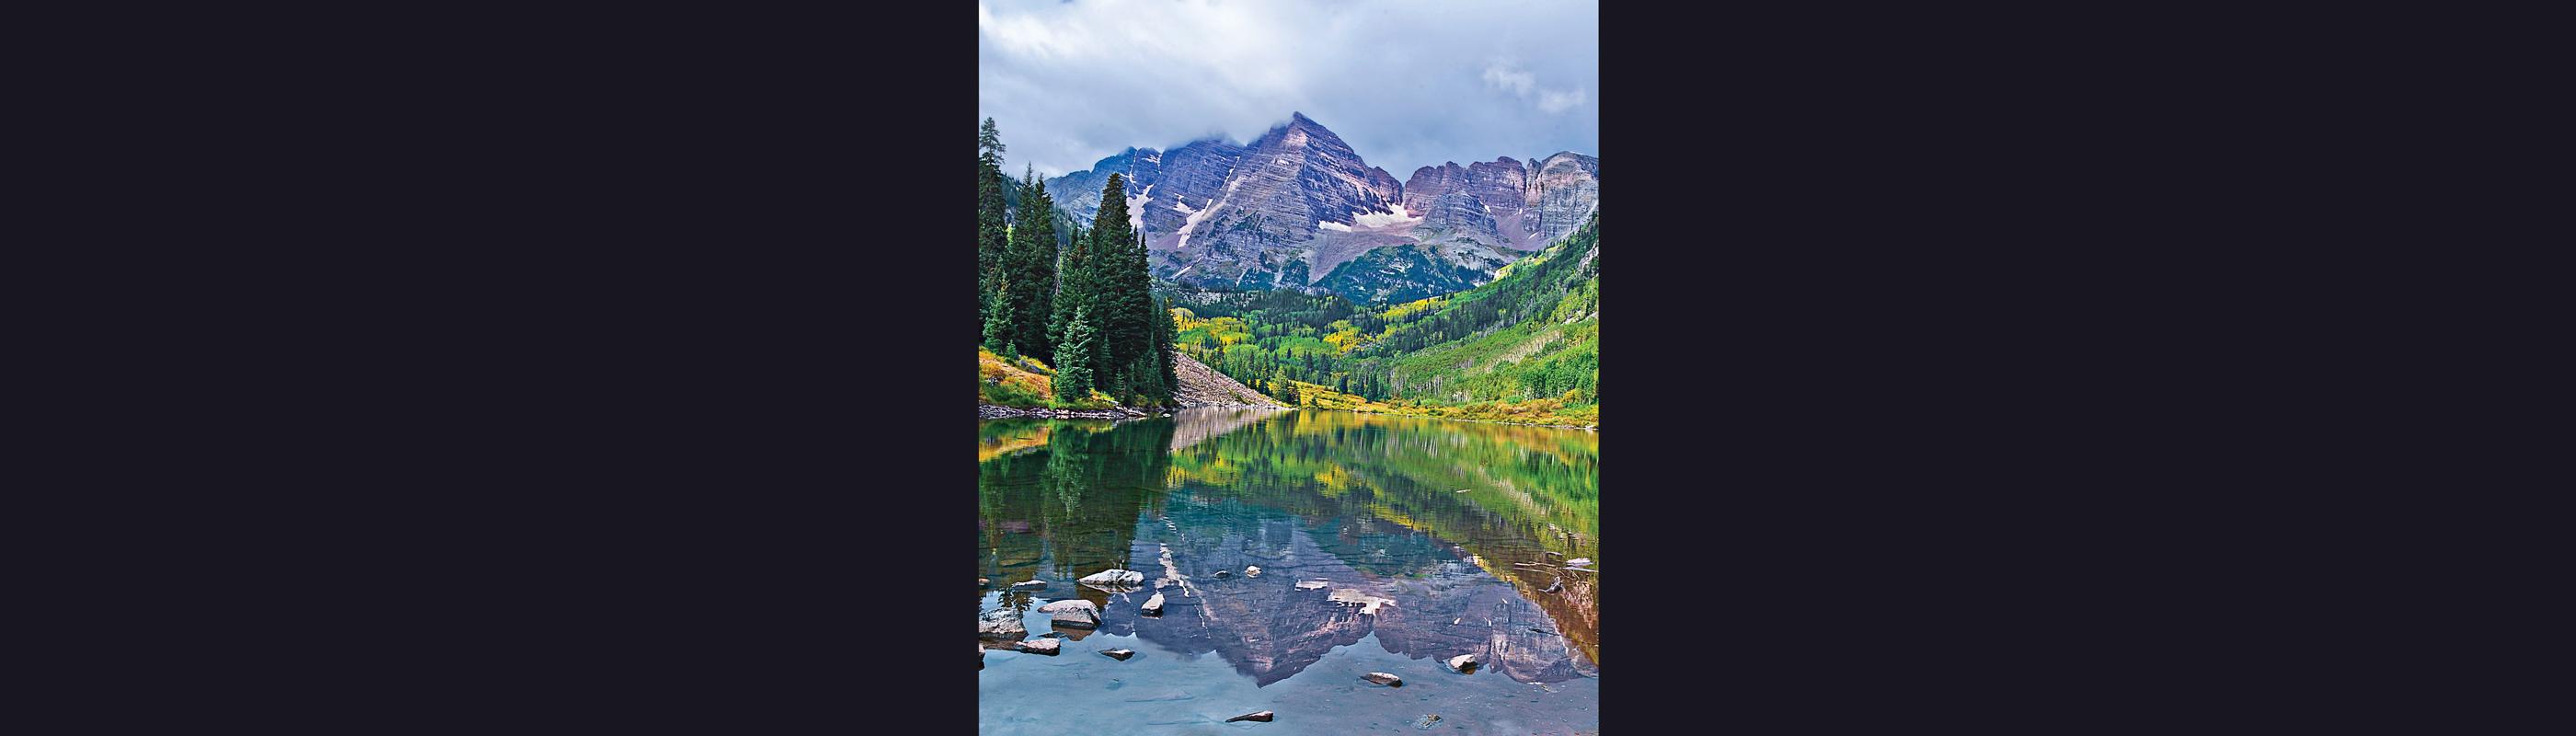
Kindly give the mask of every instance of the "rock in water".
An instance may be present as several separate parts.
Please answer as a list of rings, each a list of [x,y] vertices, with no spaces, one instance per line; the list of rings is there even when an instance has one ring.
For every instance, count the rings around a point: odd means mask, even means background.
[[[1165,597],[1160,593],[1156,593],[1142,605],[1142,612],[1146,615],[1159,617],[1165,604]]]
[[[979,625],[980,638],[989,640],[1014,641],[1025,637],[1027,632],[1021,621],[1021,615],[1007,607],[981,614]]]
[[[1138,584],[1142,582],[1143,577],[1142,573],[1121,569],[1113,568],[1081,578],[1079,582],[1105,585]]]
[[[1451,668],[1463,673],[1472,672],[1479,664],[1472,655],[1460,655],[1450,659],[1447,663]]]
[[[986,650],[979,642],[979,669],[984,659]]]
[[[1032,579],[1031,580],[1014,583],[1009,586],[1013,589],[1042,589],[1049,586],[1044,580]]]
[[[1327,588],[1329,584],[1324,581],[1302,581],[1295,584],[1296,588],[1302,590],[1314,590]]]
[[[987,587],[991,584],[989,578],[979,577],[979,587]]]
[[[1248,577],[1253,576],[1258,576],[1261,572],[1261,568],[1257,566],[1247,566],[1245,573]]]
[[[1101,654],[1123,661],[1128,659],[1135,655],[1135,651],[1124,649],[1101,650]]]
[[[1096,628],[1101,620],[1096,605],[1087,600],[1069,599],[1052,602],[1039,607],[1038,612],[1051,614],[1054,625],[1076,628]]]
[[[1226,570],[1220,570],[1215,573],[1214,577],[1218,579],[1226,579],[1231,577],[1231,572]]]
[[[1395,687],[1400,687],[1404,684],[1401,679],[1395,675],[1381,672],[1369,672],[1362,678],[1373,683]]]
[[[1260,711],[1227,719],[1228,723],[1240,721],[1273,722],[1273,711]]]
[[[1014,650],[1026,653],[1054,656],[1060,653],[1061,641],[1054,639],[1038,639],[1029,641],[1019,642],[1014,645]]]

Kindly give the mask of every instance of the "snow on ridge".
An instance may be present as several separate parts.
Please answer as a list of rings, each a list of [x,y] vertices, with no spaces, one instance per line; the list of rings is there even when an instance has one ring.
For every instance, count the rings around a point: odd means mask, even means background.
[[[1196,209],[1188,205],[1183,201],[1176,201],[1171,208],[1186,215],[1194,213]]]
[[[1422,222],[1423,217],[1411,214],[1401,203],[1392,203],[1392,213],[1369,212],[1358,215],[1354,218],[1354,224],[1360,227],[1377,228]]]
[[[1320,229],[1347,233],[1352,231],[1351,226],[1339,223],[1324,221],[1318,221],[1316,226]]]
[[[1180,238],[1174,248],[1185,248],[1190,235],[1193,230],[1198,223],[1223,205],[1212,205],[1205,209],[1191,212],[1180,229]]]

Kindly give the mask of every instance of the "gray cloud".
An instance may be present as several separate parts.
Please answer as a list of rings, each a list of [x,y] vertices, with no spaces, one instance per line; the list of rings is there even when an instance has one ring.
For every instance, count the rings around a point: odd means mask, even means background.
[[[1499,156],[1538,158],[1564,149],[1598,156],[1598,9],[1594,1],[1462,0],[1247,2],[1208,0],[983,0],[978,7],[979,116],[994,118],[1008,147],[1006,167],[1015,175],[1027,164],[1050,176],[1076,170],[1130,146],[1165,148],[1213,135],[1244,143],[1300,111],[1338,133],[1369,162],[1403,178],[1418,166],[1490,160]]]

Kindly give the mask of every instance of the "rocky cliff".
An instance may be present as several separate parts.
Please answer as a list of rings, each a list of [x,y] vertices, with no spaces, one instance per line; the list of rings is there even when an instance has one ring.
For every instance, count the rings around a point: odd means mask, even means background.
[[[1048,180],[1046,185],[1071,216],[1089,226],[1109,174],[1127,176],[1131,218],[1147,235],[1157,277],[1193,287],[1284,288],[1333,291],[1361,301],[1406,299],[1459,290],[1489,281],[1499,266],[1546,245],[1577,227],[1598,203],[1598,158],[1567,152],[1524,162],[1507,157],[1461,166],[1453,162],[1419,169],[1405,182],[1367,163],[1347,143],[1322,125],[1300,113],[1244,146],[1213,139],[1192,142],[1167,152],[1135,147],[1098,161],[1093,168]]]

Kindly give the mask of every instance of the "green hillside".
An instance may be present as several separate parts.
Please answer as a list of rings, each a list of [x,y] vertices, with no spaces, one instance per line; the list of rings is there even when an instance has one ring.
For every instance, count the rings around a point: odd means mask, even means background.
[[[1357,410],[1547,423],[1598,424],[1598,214],[1583,227],[1551,247],[1505,267],[1494,281],[1462,292],[1376,308],[1362,308],[1338,296],[1274,292],[1199,294],[1174,311],[1178,347],[1193,357],[1283,401]]]

